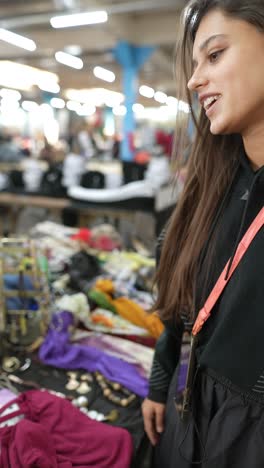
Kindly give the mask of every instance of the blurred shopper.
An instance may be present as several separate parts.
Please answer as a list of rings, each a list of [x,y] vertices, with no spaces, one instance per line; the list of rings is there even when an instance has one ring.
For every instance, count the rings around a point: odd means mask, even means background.
[[[69,143],[69,151],[65,158],[63,162],[62,171],[62,185],[67,188],[79,185],[82,174],[85,172],[86,159],[81,153],[81,149],[78,140],[79,139],[72,137]]]
[[[15,143],[12,136],[9,134],[0,133],[0,163],[19,163],[23,158],[24,157],[21,150]]]

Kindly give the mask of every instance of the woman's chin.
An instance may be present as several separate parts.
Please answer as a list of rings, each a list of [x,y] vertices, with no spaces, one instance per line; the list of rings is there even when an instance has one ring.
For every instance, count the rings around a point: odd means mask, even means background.
[[[228,134],[233,133],[232,131],[227,124],[228,123],[218,120],[212,120],[210,126],[210,132],[214,135]]]

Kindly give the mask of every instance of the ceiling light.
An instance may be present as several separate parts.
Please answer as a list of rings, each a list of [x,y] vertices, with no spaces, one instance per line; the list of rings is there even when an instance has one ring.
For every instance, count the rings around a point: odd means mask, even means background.
[[[89,89],[66,89],[65,96],[70,100],[77,101],[98,107],[106,105],[110,107],[114,107],[120,105],[124,100],[124,95],[121,93],[113,91],[103,88],[91,88]]]
[[[21,99],[21,93],[19,91],[11,89],[4,88],[0,90],[0,96],[5,99],[7,98],[11,100],[17,101]]]
[[[165,104],[167,101],[168,96],[165,93],[158,91],[154,93],[154,99],[158,102],[162,104]]]
[[[70,67],[77,69],[82,69],[83,67],[83,61],[79,58],[61,51],[59,51],[55,53],[55,57],[58,62]]]
[[[56,16],[50,19],[51,26],[54,28],[62,28],[78,26],[93,24],[102,23],[106,22],[108,20],[108,16],[106,11],[94,11],[92,12],[86,12],[68,15]]]
[[[36,45],[34,41],[25,37],[12,32],[2,28],[0,28],[0,40],[2,40],[18,47],[20,47],[29,51],[33,51],[36,49]]]
[[[170,96],[167,99],[166,103],[168,106],[172,106],[178,108],[178,99],[174,98],[176,97]]]
[[[66,104],[67,109],[72,111],[76,111],[76,112],[80,109],[81,105],[79,102],[70,100]]]
[[[76,111],[79,116],[90,116],[96,113],[96,107],[92,105],[88,105],[84,104],[85,105],[81,105],[77,111]]]
[[[15,110],[19,108],[19,102],[16,100],[8,98],[10,97],[6,97],[1,100],[1,112],[2,110],[7,108]]]
[[[178,106],[179,110],[185,112],[185,113],[189,113],[190,112],[190,108],[189,104],[184,101],[180,100]]]
[[[50,114],[54,115],[53,114],[53,110],[50,104],[46,103],[43,103],[39,105],[40,109],[43,113],[51,115]]]
[[[67,53],[75,56],[79,56],[82,52],[82,48],[78,45],[69,45],[64,47],[64,51]]]
[[[30,112],[35,110],[39,108],[39,105],[34,101],[33,101],[26,100],[22,102],[22,108],[26,111]]]
[[[148,86],[142,85],[139,89],[139,93],[143,96],[149,98],[153,98],[155,93],[154,89]]]
[[[116,92],[112,91],[113,95],[110,94],[112,92],[110,91],[109,91],[109,95],[106,93],[103,104],[108,107],[112,108],[120,105],[124,100],[125,99],[123,94]]]
[[[55,94],[60,92],[60,87],[58,83],[53,81],[47,81],[43,80],[38,82],[38,87],[43,91],[45,91],[51,93],[55,93]]]
[[[58,109],[63,109],[65,106],[65,101],[63,99],[59,98],[52,98],[50,101],[51,106]]]
[[[142,104],[138,103],[134,103],[136,104],[133,104],[132,108],[134,113],[140,113],[144,112],[145,108]]]
[[[10,61],[0,61],[0,85],[5,87],[17,89],[21,90],[26,91],[32,90],[32,87],[37,85],[40,83],[58,83],[58,76],[54,73],[48,72],[37,68],[22,64]]]
[[[117,106],[113,108],[113,111],[114,115],[118,116],[122,116],[126,115],[127,111],[126,107],[123,105],[119,105],[121,106]]]
[[[111,82],[115,81],[115,75],[113,72],[99,66],[96,66],[93,71],[94,75],[98,78],[108,82]]]

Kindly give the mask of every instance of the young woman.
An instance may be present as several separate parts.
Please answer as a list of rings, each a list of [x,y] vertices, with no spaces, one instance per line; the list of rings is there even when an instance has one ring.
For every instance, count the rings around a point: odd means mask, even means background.
[[[180,347],[187,320],[193,321],[209,296],[225,266],[231,271],[240,241],[264,205],[264,0],[193,0],[188,4],[183,16],[184,28],[181,45],[181,65],[190,104],[192,92],[199,99],[201,110],[197,123],[197,134],[189,162],[187,179],[182,196],[169,223],[163,243],[157,275],[158,295],[156,306],[167,327],[157,344],[150,381],[150,392],[143,404],[145,429],[155,449],[156,468],[188,468],[195,466],[210,468],[264,468],[264,360],[263,345],[264,323],[264,227],[259,230],[225,287],[198,335],[194,352],[195,363],[191,387],[191,397],[187,416],[182,420],[174,405]]]

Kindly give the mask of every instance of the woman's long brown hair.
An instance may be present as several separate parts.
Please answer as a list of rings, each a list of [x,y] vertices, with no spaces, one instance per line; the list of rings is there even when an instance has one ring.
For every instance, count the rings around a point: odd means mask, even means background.
[[[191,75],[191,68],[193,41],[202,18],[212,9],[219,9],[225,14],[245,20],[253,24],[264,32],[264,0],[192,0],[188,5],[182,17],[182,34],[178,46],[176,70],[178,77],[178,86],[181,91],[178,98],[187,100],[190,106],[192,116],[196,129],[196,135],[188,162],[187,175],[184,189],[173,214],[168,224],[165,238],[163,243],[159,265],[157,270],[156,279],[158,294],[155,308],[162,319],[177,319],[183,311],[188,314],[190,319],[194,318],[196,311],[194,311],[194,297],[195,279],[199,256],[206,241],[218,207],[232,181],[238,165],[239,155],[243,148],[242,138],[238,135],[211,135],[209,127],[209,122],[203,110],[197,118],[193,109],[192,100],[187,88],[187,82]],[[183,128],[180,133],[176,133],[177,143],[177,151],[176,158],[182,152],[185,132]]]

